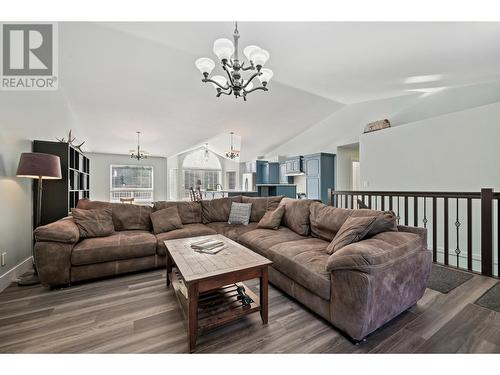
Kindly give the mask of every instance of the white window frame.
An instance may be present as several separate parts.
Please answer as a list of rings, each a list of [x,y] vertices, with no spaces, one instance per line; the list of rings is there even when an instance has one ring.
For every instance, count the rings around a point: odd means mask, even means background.
[[[122,192],[124,193],[131,192],[125,196],[128,198],[134,198],[134,202],[139,203],[150,203],[154,202],[154,166],[150,165],[124,164],[111,164],[109,172],[109,184],[110,198],[110,202],[120,202],[120,199],[113,199],[113,192]],[[112,184],[113,174],[113,168],[118,168],[121,167],[128,167],[147,168],[151,168],[151,188],[113,188],[113,182]],[[150,199],[144,199],[140,197],[136,199],[135,192],[146,192],[150,190],[151,194]]]
[[[230,169],[232,170],[226,170],[225,173],[225,189],[228,190],[237,190],[238,188],[238,171],[234,170]],[[230,189],[229,183],[229,179],[228,174],[230,173],[234,173],[234,189]]]

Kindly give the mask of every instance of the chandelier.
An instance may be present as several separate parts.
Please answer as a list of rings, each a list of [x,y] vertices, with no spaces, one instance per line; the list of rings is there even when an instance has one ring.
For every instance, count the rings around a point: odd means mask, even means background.
[[[137,150],[130,150],[129,152],[130,156],[132,159],[136,159],[139,161],[142,159],[147,159],[148,155],[148,152],[141,150],[140,145],[139,139],[141,132],[137,131]]]
[[[268,91],[267,85],[273,76],[272,70],[263,67],[271,55],[266,50],[254,45],[250,45],[243,49],[243,53],[248,61],[248,65],[244,61],[240,61],[238,47],[239,34],[236,21],[233,37],[234,43],[230,40],[225,38],[218,39],[214,42],[213,51],[222,65],[222,69],[227,73],[227,79],[221,75],[209,76],[215,67],[215,62],[209,58],[200,58],[196,60],[195,65],[199,69],[203,76],[202,82],[211,83],[217,91],[216,97],[234,94],[235,98],[242,97],[246,102],[246,94],[259,90]],[[242,77],[242,71],[255,71],[247,80]],[[256,76],[262,85],[255,87],[252,81]]]
[[[225,153],[225,156],[230,159],[233,160],[240,157],[240,151],[235,149],[234,150],[233,142],[233,138],[234,132],[230,132],[231,141],[230,142],[230,150]]]

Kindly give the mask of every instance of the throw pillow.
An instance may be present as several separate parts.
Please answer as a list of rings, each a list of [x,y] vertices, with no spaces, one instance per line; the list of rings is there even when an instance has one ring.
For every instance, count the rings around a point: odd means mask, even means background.
[[[397,231],[397,217],[393,211],[376,211],[368,209],[360,209],[352,211],[351,217],[377,217],[373,225],[367,235],[368,238],[382,232],[393,231]]]
[[[346,220],[337,233],[331,242],[328,246],[326,250],[328,254],[332,254],[345,246],[359,241],[363,239],[368,233],[372,227],[377,217],[350,217]]]
[[[184,228],[178,211],[177,206],[167,207],[168,208],[161,209],[150,214],[151,219],[153,228],[153,233],[157,234],[171,231],[172,230]]]
[[[271,229],[278,230],[280,226],[282,218],[285,212],[285,206],[279,206],[277,209],[273,210],[267,211],[257,225],[258,228]]]
[[[111,208],[91,209],[82,209],[74,208],[72,211],[72,216],[74,221],[79,229],[80,237],[83,238],[102,237],[111,235],[114,231],[114,227]]]
[[[248,225],[249,223],[251,211],[252,203],[240,203],[232,202],[231,208],[228,221],[229,224],[239,224]]]

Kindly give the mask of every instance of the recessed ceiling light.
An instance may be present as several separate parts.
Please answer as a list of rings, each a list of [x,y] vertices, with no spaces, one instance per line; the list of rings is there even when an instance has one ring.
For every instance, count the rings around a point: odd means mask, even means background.
[[[406,84],[425,83],[430,82],[435,82],[441,80],[444,76],[440,74],[435,74],[437,75],[428,75],[412,76],[405,79],[404,82]]]

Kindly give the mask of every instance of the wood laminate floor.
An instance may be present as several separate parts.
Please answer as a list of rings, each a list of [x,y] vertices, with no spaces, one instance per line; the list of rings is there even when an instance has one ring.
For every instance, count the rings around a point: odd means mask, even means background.
[[[165,272],[159,270],[87,283],[60,290],[50,290],[40,286],[18,287],[13,284],[0,293],[0,352],[15,353],[187,353],[186,329],[172,289],[165,286]],[[269,293],[269,324],[263,327],[259,314],[253,314],[242,320],[199,336],[196,352],[202,353],[457,353],[500,353],[500,313],[472,304],[476,299],[497,282],[494,278],[476,276],[446,295],[428,289],[418,304],[369,336],[366,342],[355,346],[328,323],[271,285]],[[257,293],[259,285],[256,280],[246,283]]]

